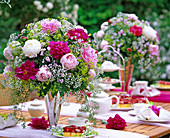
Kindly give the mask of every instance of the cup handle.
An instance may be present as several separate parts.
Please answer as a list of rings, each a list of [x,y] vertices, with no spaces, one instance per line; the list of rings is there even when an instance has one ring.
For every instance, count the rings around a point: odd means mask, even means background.
[[[119,97],[115,95],[113,95],[109,97],[109,98],[113,99],[111,98],[116,98],[117,101],[116,104],[112,104],[113,107],[117,107],[119,103]]]

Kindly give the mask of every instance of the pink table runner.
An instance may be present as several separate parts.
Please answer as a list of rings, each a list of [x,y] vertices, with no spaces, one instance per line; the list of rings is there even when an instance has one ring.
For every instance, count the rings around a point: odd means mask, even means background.
[[[149,101],[157,102],[170,103],[170,90],[169,92],[167,91],[160,91],[161,93],[159,96],[149,97],[148,98]],[[120,92],[122,90],[119,88],[115,88],[117,89],[113,89],[111,90],[116,91]],[[132,90],[131,88],[131,91],[130,89],[128,93],[131,94]],[[135,98],[140,96],[133,96]]]

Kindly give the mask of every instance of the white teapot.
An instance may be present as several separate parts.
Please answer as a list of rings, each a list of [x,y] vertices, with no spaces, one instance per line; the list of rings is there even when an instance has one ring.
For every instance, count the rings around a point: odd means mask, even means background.
[[[96,111],[98,114],[102,114],[106,113],[110,110],[112,109],[110,108],[116,107],[117,107],[117,106],[119,103],[119,99],[118,97],[114,95],[109,97],[110,96],[106,93],[104,92],[100,92],[102,93],[96,95],[96,97],[91,97],[89,98],[90,102],[89,102],[91,106],[94,106],[94,103],[92,101],[96,102],[99,106],[99,109],[96,109]],[[112,98],[116,98],[117,99],[117,103],[113,105],[112,104]]]

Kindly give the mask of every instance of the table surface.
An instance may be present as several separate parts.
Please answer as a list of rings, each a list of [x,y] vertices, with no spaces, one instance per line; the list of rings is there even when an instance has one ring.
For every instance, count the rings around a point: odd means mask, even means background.
[[[167,135],[168,134],[170,134],[170,128],[161,126],[150,125],[142,124],[127,123],[127,128],[126,126],[125,130],[121,130],[124,131],[133,132],[149,136],[151,138],[156,138]],[[60,116],[59,119],[59,124],[66,124],[67,126],[68,122],[68,118],[70,118],[70,116]],[[161,106],[165,109],[169,111],[170,111],[170,104],[168,103],[156,103],[156,104]],[[31,120],[30,116],[28,112],[22,112],[22,113],[24,116],[26,120],[26,122],[32,121]],[[105,125],[101,123],[101,120],[97,120],[97,124],[96,127],[99,128],[105,128]],[[0,109],[0,114],[6,113],[10,113],[12,111],[8,110]],[[70,102],[75,102],[75,99],[73,98],[69,98],[70,100]],[[47,117],[47,114],[44,114],[45,117]]]

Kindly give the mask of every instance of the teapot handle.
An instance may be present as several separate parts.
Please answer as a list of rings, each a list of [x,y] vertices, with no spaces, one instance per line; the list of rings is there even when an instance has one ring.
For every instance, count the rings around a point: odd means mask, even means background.
[[[117,102],[116,104],[112,104],[112,105],[114,108],[118,106],[119,102],[119,97],[115,95],[113,95],[109,97],[110,99],[115,98],[116,98]]]

